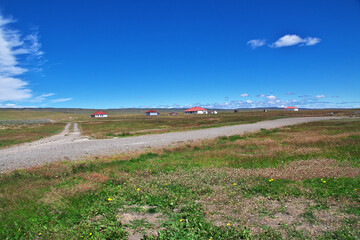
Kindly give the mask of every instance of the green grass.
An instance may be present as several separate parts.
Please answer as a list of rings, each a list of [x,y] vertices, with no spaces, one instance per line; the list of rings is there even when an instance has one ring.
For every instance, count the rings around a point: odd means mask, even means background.
[[[142,154],[119,155],[104,159],[74,163],[58,163],[28,170],[19,170],[0,176],[0,239],[34,239],[38,238],[51,239],[126,239],[130,231],[138,231],[145,234],[146,229],[157,229],[158,236],[144,236],[145,239],[326,239],[359,239],[360,176],[356,174],[359,164],[360,155],[358,149],[360,144],[356,136],[360,136],[360,120],[338,120],[303,124],[280,129],[268,130],[242,136],[230,136]],[[317,165],[309,171],[304,170],[300,174],[290,173],[295,169],[303,169],[299,160],[306,160],[311,165],[322,159],[332,159],[332,161],[322,160],[332,168],[328,172]],[[150,222],[146,217],[161,214],[160,223]],[[132,216],[144,217],[123,222],[125,214]],[[321,229],[315,233],[310,232],[311,229]],[[295,164],[290,168],[286,168],[287,164]],[[314,171],[320,177],[313,177]],[[347,171],[338,171],[345,167]],[[330,174],[322,177],[323,173]]]
[[[65,123],[48,123],[50,124],[30,125],[25,125],[7,126],[6,128],[0,129],[0,148],[6,147],[17,144],[21,143],[34,141],[46,137],[53,135],[60,132],[64,129]]]

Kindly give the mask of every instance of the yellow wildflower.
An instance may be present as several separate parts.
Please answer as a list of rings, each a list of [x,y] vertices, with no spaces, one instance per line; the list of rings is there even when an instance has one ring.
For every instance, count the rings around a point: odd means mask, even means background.
[[[41,233],[38,234],[39,236],[43,234]]]
[[[230,226],[230,223],[227,223],[227,226]]]
[[[92,234],[93,233],[89,233],[90,237]]]
[[[140,191],[140,188],[137,188],[137,191]]]
[[[114,200],[110,198],[110,197],[106,200],[110,201]]]
[[[20,228],[17,230],[20,231]]]
[[[326,181],[323,181],[323,183],[326,183]]]
[[[233,185],[236,186],[238,184],[234,183]]]
[[[184,220],[182,219],[178,220],[181,222]]]

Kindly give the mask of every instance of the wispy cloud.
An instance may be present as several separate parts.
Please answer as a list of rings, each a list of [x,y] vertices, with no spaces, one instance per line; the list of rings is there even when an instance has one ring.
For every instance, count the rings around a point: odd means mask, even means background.
[[[325,98],[327,96],[323,95],[317,95],[314,97],[319,98]]]
[[[39,103],[44,101],[45,99],[46,101],[46,98],[50,97],[56,94],[52,93],[49,93],[47,94],[43,94],[39,96],[35,97],[30,101],[33,102],[39,102]]]
[[[72,98],[60,98],[62,99],[58,99],[50,100],[51,103],[55,103],[64,102],[72,100]]]
[[[19,60],[22,56],[29,57],[39,57],[44,54],[40,49],[41,45],[38,40],[38,33],[36,32],[26,36],[24,36],[17,30],[11,28],[8,26],[16,20],[3,17],[0,13],[0,102],[9,101],[17,101],[31,98],[32,94],[27,82],[20,78],[20,75],[28,71]]]
[[[304,46],[311,46],[316,44],[320,42],[322,40],[319,38],[309,37],[305,38],[301,38],[300,36],[293,34],[288,34],[278,39],[277,41],[270,45],[270,47],[278,48],[285,47],[293,46],[297,45]]]
[[[246,97],[250,95],[246,93],[245,93],[244,93],[239,96],[244,97]]]
[[[285,95],[294,95],[294,93],[292,92],[289,92],[285,93]]]
[[[264,46],[266,44],[266,40],[264,39],[255,39],[248,41],[247,44],[248,45],[252,47],[254,49],[258,48],[259,47]]]

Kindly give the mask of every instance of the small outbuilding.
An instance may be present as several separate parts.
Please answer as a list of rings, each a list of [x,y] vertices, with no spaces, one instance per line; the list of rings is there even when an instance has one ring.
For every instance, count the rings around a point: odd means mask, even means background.
[[[290,107],[287,107],[283,110],[288,111],[298,111],[299,109],[298,108],[293,106],[288,106]]]
[[[146,116],[155,116],[160,115],[160,113],[156,111],[152,110],[150,110],[146,112]]]
[[[99,118],[104,117],[108,117],[108,114],[102,111],[98,111],[90,115],[91,118],[96,118],[101,117]]]
[[[208,111],[206,109],[199,107],[193,107],[191,108],[190,108],[186,110],[185,109],[185,114],[208,114]]]
[[[170,116],[178,115],[179,114],[175,112],[171,112],[167,114]]]

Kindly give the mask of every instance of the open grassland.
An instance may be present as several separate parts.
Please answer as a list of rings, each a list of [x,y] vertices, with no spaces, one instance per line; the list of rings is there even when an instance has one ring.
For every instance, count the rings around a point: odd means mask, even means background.
[[[267,130],[241,136],[224,137],[200,142],[193,142],[167,149],[107,157],[100,156],[86,162],[70,163],[58,163],[5,174],[0,177],[0,239],[128,239],[223,239],[360,239],[360,233],[360,121],[356,119],[338,120],[308,123],[279,129]]]
[[[264,239],[360,239],[360,192],[360,120],[340,120],[309,123],[280,129],[266,130],[242,136],[224,137],[208,141],[188,143],[183,146],[143,153],[101,157],[81,163],[60,163],[13,172],[0,177],[0,239],[77,239],[82,238],[105,239],[142,239],[239,239],[243,238]]]
[[[311,111],[290,112],[278,111],[263,112],[257,111],[253,111],[234,113],[223,113],[216,115],[211,114],[207,115],[193,115],[163,116],[152,116],[148,117],[136,115],[116,117],[89,119],[83,121],[80,125],[83,135],[89,136],[93,138],[105,138],[122,137],[149,134],[155,134],[173,131],[183,131],[204,128],[240,124],[252,123],[265,120],[270,120],[278,118],[293,117],[316,116],[326,116],[332,113],[337,116],[351,115],[352,111],[346,110],[341,111],[317,110],[313,110]]]
[[[46,124],[22,125],[14,125],[0,126],[0,149],[6,147],[17,144],[27,142],[38,140],[42,138],[51,136],[60,132],[64,129],[65,123],[48,123]]]
[[[231,114],[199,116],[194,115],[190,116],[155,117],[130,118],[118,119],[114,120],[108,119],[95,120],[81,123],[80,126],[84,135],[94,138],[108,138],[140,135],[147,134],[155,134],[173,131],[181,131],[188,130],[211,127],[217,127],[227,125],[242,124],[260,121],[266,119],[270,118],[266,116],[243,116]]]
[[[23,110],[25,111],[15,110],[1,110],[0,108],[0,120],[21,120],[42,119],[50,119],[56,121],[68,121],[70,116],[72,118],[77,118],[81,116],[81,115],[76,114],[72,114],[60,112],[41,111]]]

